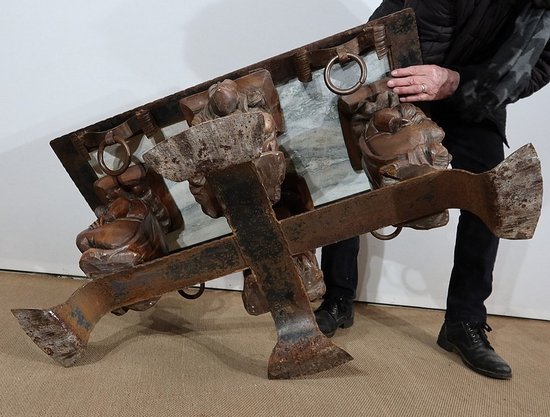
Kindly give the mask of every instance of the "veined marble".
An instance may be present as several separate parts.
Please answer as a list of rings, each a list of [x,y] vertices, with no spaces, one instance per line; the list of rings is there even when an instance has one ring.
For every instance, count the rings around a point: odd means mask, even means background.
[[[354,171],[349,161],[340,125],[337,108],[338,97],[325,86],[322,69],[313,73],[313,80],[308,83],[302,83],[295,79],[277,88],[286,124],[286,132],[279,137],[280,146],[287,156],[288,170],[294,170],[307,181],[315,207],[326,203],[370,189],[368,179],[364,173]],[[170,191],[183,216],[185,226],[180,230],[173,232],[170,237],[172,250],[188,246],[228,234],[230,230],[225,218],[213,219],[204,214],[189,190],[187,182],[176,183],[165,179]],[[368,69],[367,83],[383,78],[389,70],[388,60],[378,60],[375,53],[370,53],[364,57]],[[343,69],[337,64],[332,69],[332,79],[335,84],[349,86],[354,84],[359,77],[358,65],[352,64]],[[132,148],[133,157],[142,160],[142,155],[155,144],[145,137]],[[168,138],[188,128],[187,124],[183,122],[163,129],[163,134]],[[117,154],[109,155],[105,151],[105,161],[110,167]]]

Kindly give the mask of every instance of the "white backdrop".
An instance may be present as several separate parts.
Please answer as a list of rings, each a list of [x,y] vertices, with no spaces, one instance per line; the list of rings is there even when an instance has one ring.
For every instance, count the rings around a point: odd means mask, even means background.
[[[42,272],[55,274],[83,276],[78,267],[79,253],[74,243],[75,236],[95,219],[93,214],[66,173],[49,145],[51,139],[231,71],[366,22],[379,1],[370,0],[287,0],[269,1],[247,0],[161,0],[156,2],[141,0],[103,0],[92,2],[73,0],[4,2],[0,16],[1,88],[0,175],[0,269]],[[453,223],[446,228],[424,232],[405,230],[398,239],[382,243],[369,236],[362,236],[359,299],[383,303],[443,308],[451,265],[456,215],[453,211]],[[550,269],[550,258],[545,251],[550,242],[550,214],[545,206],[535,237],[529,241],[502,241],[495,273],[495,290],[488,303],[490,313],[545,319],[550,319],[549,290],[546,274]],[[550,162],[547,121],[550,87],[536,95],[510,107],[508,133],[512,151],[530,141],[537,148],[544,169]],[[237,274],[217,282],[222,286],[238,289],[241,280]]]

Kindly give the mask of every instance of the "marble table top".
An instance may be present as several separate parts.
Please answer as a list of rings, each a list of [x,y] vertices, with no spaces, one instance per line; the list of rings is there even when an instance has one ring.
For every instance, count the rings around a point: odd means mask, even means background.
[[[285,153],[290,168],[306,179],[315,207],[371,188],[365,173],[353,170],[349,161],[339,121],[337,106],[338,97],[326,87],[323,76],[323,69],[313,72],[313,80],[308,83],[303,83],[295,79],[277,88],[287,130],[278,138],[281,149]],[[225,218],[213,219],[205,215],[190,193],[187,182],[177,183],[165,180],[170,191],[183,216],[184,224],[182,229],[172,232],[169,236],[171,251],[231,233]],[[363,57],[367,65],[367,84],[382,78],[389,72],[388,60],[378,60],[376,54],[370,53]],[[336,64],[333,68],[331,78],[335,84],[352,86],[359,77],[357,65],[351,64],[343,68]],[[132,151],[134,158],[141,159],[142,154],[155,145],[145,136]],[[168,138],[188,128],[187,123],[183,122],[163,129],[164,136]],[[107,164],[111,163],[106,155]]]

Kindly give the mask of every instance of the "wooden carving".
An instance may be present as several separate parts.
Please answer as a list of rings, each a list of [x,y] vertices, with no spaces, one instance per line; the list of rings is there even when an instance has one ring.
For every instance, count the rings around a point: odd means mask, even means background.
[[[277,95],[267,72],[260,71],[235,81],[228,79],[213,84],[207,91],[185,99],[180,104],[183,113],[189,125],[193,127],[205,122],[234,114],[259,111],[264,114],[263,138],[259,154],[254,162],[271,201],[276,203],[280,198],[280,186],[284,178],[286,167],[284,156],[280,151],[276,138],[284,129],[284,124],[278,103]],[[222,216],[223,212],[205,177],[204,173],[200,173],[189,179],[190,190],[201,207],[204,213],[214,218]],[[223,140],[218,145],[224,147]]]
[[[82,253],[79,265],[88,277],[95,279],[111,273],[129,269],[136,265],[168,254],[168,247],[165,240],[165,234],[172,226],[169,212],[149,185],[146,169],[141,165],[134,165],[117,177],[107,176],[100,179],[95,184],[96,192],[106,204],[95,209],[98,219],[76,237],[76,245]],[[130,309],[142,311],[154,305],[159,299],[155,298],[117,309],[112,312],[119,315]]]
[[[284,121],[277,94],[268,71],[261,70],[235,80],[226,79],[210,86],[208,91],[186,98],[180,102],[180,106],[191,128],[206,122],[234,114],[260,111],[264,116],[263,138],[258,157],[253,160],[262,183],[271,202],[275,204],[278,219],[313,209],[310,193],[304,180],[291,174],[284,184],[283,199],[281,199],[281,186],[285,178],[286,162],[277,142],[277,135],[284,131]],[[310,300],[321,298],[325,290],[322,273],[320,269],[314,251],[297,255],[293,259]],[[223,211],[207,180],[204,172],[189,178],[189,187],[197,202],[201,205],[203,212],[214,218],[222,216]],[[244,273],[243,301],[246,309],[250,314],[256,315],[265,313],[269,311],[268,305],[260,289],[256,278],[251,270],[247,269]],[[223,147],[223,138],[219,136],[218,141]]]
[[[451,160],[451,156],[443,145],[444,131],[423,112],[419,107],[409,103],[400,103],[397,95],[388,90],[375,92],[371,95],[359,95],[342,99],[338,108],[352,110],[344,119],[348,121],[344,131],[347,135],[348,147],[350,142],[360,149],[361,164],[373,188],[385,187],[438,170],[447,169]],[[428,229],[445,225],[448,221],[448,211],[409,222],[399,226],[406,226],[418,229]]]

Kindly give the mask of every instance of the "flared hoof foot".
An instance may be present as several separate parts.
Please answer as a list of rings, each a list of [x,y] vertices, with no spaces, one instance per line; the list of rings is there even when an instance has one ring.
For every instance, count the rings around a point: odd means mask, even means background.
[[[86,347],[87,343],[82,341],[52,310],[24,309],[13,309],[12,312],[19,322],[22,328],[38,347],[55,360],[64,366],[69,367],[75,364],[82,355]]]
[[[339,366],[353,359],[347,352],[333,344],[325,335],[320,334],[311,338],[292,342],[288,341],[279,341],[273,350],[269,361],[268,370],[268,379],[290,379],[313,374]]]
[[[491,230],[497,237],[508,239],[532,239],[541,213],[543,193],[543,184],[540,161],[532,144],[527,144],[517,150],[492,170],[487,173],[487,177],[490,181],[489,192],[493,207],[489,210],[493,217]]]

